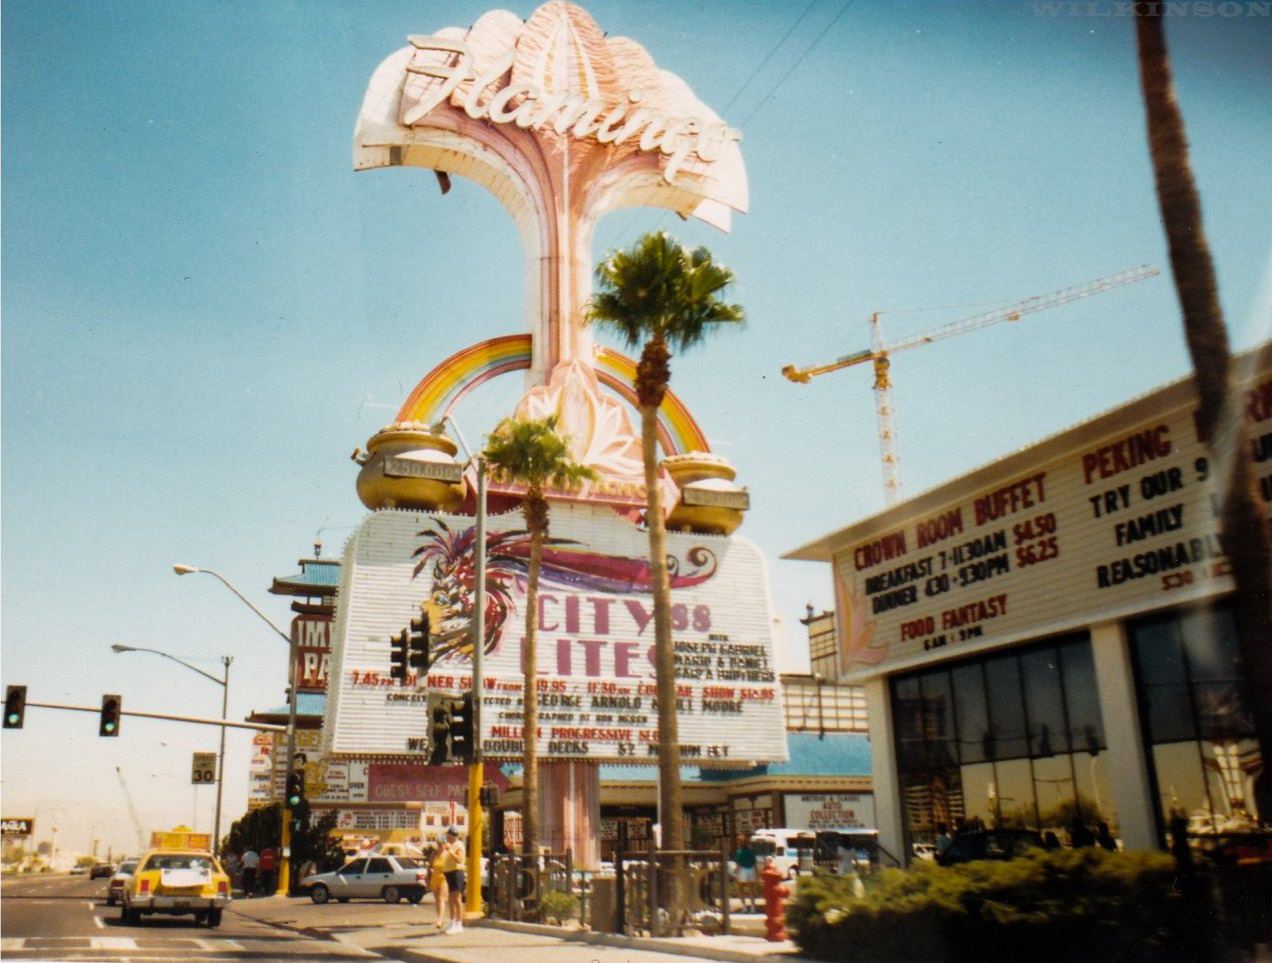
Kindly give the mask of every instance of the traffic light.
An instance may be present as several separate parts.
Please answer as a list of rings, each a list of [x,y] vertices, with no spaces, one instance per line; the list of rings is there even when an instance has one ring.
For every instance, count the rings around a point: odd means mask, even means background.
[[[452,702],[450,716],[451,755],[454,760],[467,764],[472,763],[474,759],[473,695],[469,692],[460,699]]]
[[[305,789],[305,781],[303,772],[294,770],[287,775],[285,802],[287,809],[296,809],[304,799]]]
[[[450,715],[449,700],[440,694],[431,693],[428,698],[428,716],[430,723],[428,742],[429,748],[428,765],[433,766],[446,764],[452,761],[450,749]]]
[[[479,794],[479,800],[482,807],[486,809],[493,809],[498,806],[500,796],[499,787],[494,784],[485,784],[480,787]]]
[[[408,659],[409,637],[408,631],[404,629],[390,639],[391,648],[390,657],[390,676],[394,679],[405,682],[408,672]]]
[[[7,687],[6,694],[6,705],[3,723],[3,728],[10,729],[19,729],[23,727],[27,687],[23,685],[12,685]]]
[[[422,674],[428,670],[430,662],[429,641],[430,624],[427,613],[423,613],[418,617],[412,619],[410,623],[408,650],[408,664],[410,668]]]
[[[291,807],[291,828],[293,833],[299,833],[307,830],[310,826],[310,808],[307,800],[301,799],[298,805]]]
[[[100,713],[99,730],[99,736],[110,737],[118,737],[122,713],[122,697],[117,694],[108,694],[103,696]]]

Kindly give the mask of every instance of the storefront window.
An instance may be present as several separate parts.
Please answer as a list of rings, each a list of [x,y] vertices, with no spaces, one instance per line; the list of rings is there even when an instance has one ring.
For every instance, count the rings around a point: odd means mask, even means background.
[[[989,708],[991,740],[985,747],[987,757],[1002,760],[1020,758],[1029,755],[1019,669],[1019,659],[1015,654],[987,660],[985,664],[986,683]]]
[[[1175,816],[1187,819],[1189,832],[1200,835],[1250,831],[1266,823],[1266,813],[1261,819],[1254,797],[1254,779],[1263,772],[1231,609],[1227,605],[1216,608],[1198,608],[1158,614],[1127,626],[1134,656],[1144,736],[1149,747],[1159,806],[1158,814],[1163,830]]]
[[[932,841],[937,824],[1037,828],[1067,840],[1076,819],[1092,829],[1103,819],[1116,831],[1097,690],[1089,641],[1085,634],[892,679],[897,756],[911,844]]]

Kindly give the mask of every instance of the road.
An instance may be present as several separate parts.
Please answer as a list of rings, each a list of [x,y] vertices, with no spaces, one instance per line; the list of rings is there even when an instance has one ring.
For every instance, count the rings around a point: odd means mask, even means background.
[[[106,879],[91,880],[83,876],[45,876],[5,877],[0,887],[0,957],[6,960],[127,961],[184,961],[245,959],[338,961],[376,959],[380,956],[353,946],[262,923],[229,907],[218,929],[196,925],[190,917],[148,917],[139,926],[122,923],[119,908],[105,906]]]

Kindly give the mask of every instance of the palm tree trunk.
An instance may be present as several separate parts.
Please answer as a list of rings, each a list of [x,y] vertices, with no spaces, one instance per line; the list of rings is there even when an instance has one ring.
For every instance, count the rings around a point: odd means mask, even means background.
[[[666,532],[658,474],[657,409],[643,405],[640,409],[645,477],[654,611],[656,688],[658,701],[659,747],[659,800],[662,850],[679,850],[684,848],[683,815],[675,676],[675,656],[670,621],[670,591],[667,564]],[[674,864],[664,876],[664,905],[670,908],[680,907],[680,874]]]
[[[1159,5],[1140,2],[1135,9],[1140,72],[1157,193],[1198,394],[1198,429],[1211,451],[1222,496],[1221,517],[1224,549],[1230,561],[1236,586],[1235,619],[1264,769],[1254,788],[1261,821],[1272,820],[1272,590],[1272,535],[1259,494],[1242,407],[1232,384],[1229,346],[1198,196],[1191,169],[1184,123],[1176,100]]]
[[[537,742],[538,720],[537,675],[537,641],[538,593],[543,541],[543,532],[540,526],[531,524],[530,557],[526,599],[524,659],[523,770],[523,853],[531,855],[537,854],[539,845]]]

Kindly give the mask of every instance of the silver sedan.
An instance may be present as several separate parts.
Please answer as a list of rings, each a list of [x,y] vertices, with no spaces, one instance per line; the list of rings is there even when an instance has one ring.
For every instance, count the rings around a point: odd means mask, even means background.
[[[300,887],[307,890],[314,903],[322,904],[334,899],[342,903],[354,898],[383,899],[391,904],[406,899],[413,903],[419,903],[427,891],[428,868],[423,860],[402,856],[371,856],[355,858],[336,871],[308,876],[301,880]]]

